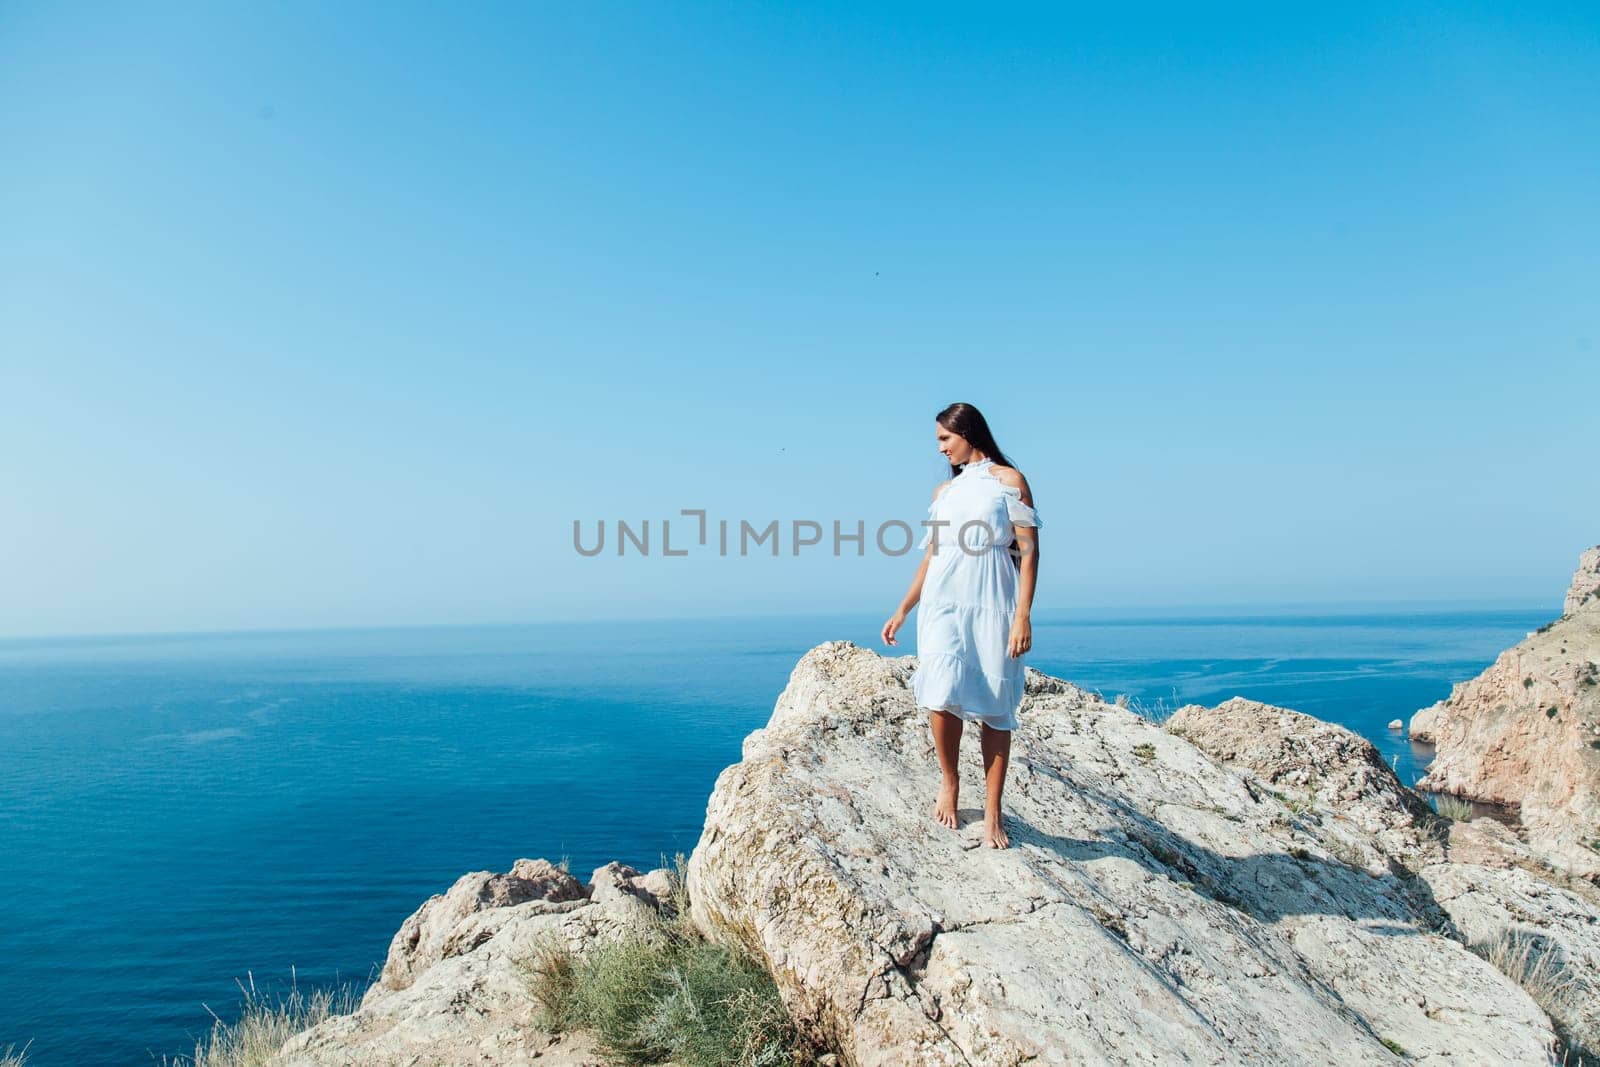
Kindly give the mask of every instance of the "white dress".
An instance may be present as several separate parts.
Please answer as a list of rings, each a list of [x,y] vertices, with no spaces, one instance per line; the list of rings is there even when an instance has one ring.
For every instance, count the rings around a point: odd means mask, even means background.
[[[966,465],[929,506],[928,522],[943,520],[949,525],[929,526],[919,548],[938,538],[924,580],[916,627],[918,663],[910,681],[918,707],[951,711],[965,720],[986,723],[994,729],[1014,730],[1024,689],[1024,657],[1007,656],[1009,635],[1016,611],[1018,568],[1009,554],[1015,541],[1012,525],[1042,527],[1036,511],[1021,500],[1021,489],[1005,486],[992,472],[993,461],[986,458]]]

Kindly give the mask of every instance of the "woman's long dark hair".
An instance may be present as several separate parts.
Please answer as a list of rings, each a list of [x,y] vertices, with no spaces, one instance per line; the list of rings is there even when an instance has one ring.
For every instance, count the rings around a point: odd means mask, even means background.
[[[1011,467],[1015,466],[999,448],[985,418],[975,406],[959,402],[950,405],[936,415],[936,421],[946,429],[961,436],[996,464]],[[1020,571],[1020,548],[1014,543],[1006,553],[1013,563]],[[950,476],[955,477],[962,468],[951,463]]]
[[[1014,466],[997,445],[985,418],[975,406],[964,403],[953,403],[936,415],[936,421],[946,429],[961,436],[998,465]],[[951,463],[949,476],[953,477],[960,472],[961,467]]]

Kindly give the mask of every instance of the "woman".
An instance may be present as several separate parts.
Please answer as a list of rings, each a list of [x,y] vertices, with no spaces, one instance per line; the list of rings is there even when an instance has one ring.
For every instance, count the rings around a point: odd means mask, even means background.
[[[1022,656],[1031,648],[1031,608],[1037,577],[1039,520],[1026,479],[1004,458],[979,410],[957,402],[935,416],[939,450],[949,462],[952,477],[935,489],[922,546],[927,548],[904,601],[882,629],[883,641],[891,646],[909,611],[921,601],[917,625],[918,665],[910,681],[918,706],[927,708],[943,780],[934,810],[936,821],[957,829],[958,753],[965,720],[980,723],[986,791],[984,844],[997,849],[1009,846],[999,805],[1025,678]]]

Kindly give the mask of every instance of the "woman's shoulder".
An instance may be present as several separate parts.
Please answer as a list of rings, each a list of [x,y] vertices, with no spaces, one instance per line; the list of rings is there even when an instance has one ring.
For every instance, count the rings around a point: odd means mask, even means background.
[[[995,464],[990,467],[990,471],[1003,486],[1016,490],[1020,490],[1024,502],[1032,504],[1031,491],[1026,479],[1019,470],[1013,467]]]

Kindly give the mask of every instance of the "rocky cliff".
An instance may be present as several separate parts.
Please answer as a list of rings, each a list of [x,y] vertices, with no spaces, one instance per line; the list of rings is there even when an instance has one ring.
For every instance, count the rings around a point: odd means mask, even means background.
[[[404,922],[392,941],[380,980],[367,989],[357,1012],[329,1019],[286,1042],[275,1063],[300,1067],[434,1067],[438,1065],[509,1065],[516,1067],[601,1067],[607,1062],[587,1037],[541,1032],[525,968],[545,936],[558,937],[580,955],[605,940],[622,937],[646,924],[671,888],[666,869],[643,873],[615,862],[597,870],[586,884],[546,860],[522,859],[506,874],[483,871],[463,875],[447,892],[432,897]]]
[[[1591,610],[1600,608],[1600,545],[1583,552],[1564,601],[1563,617],[1573,615],[1581,610]]]
[[[1489,820],[1458,824],[1436,817],[1359,736],[1292,711],[1236,699],[1213,708],[1185,707],[1163,727],[1031,669],[1004,800],[1011,849],[981,848],[982,778],[976,737],[963,743],[960,829],[947,830],[930,815],[939,777],[927,722],[907,688],[915,657],[887,658],[847,642],[827,642],[800,659],[766,726],[745,739],[741,760],[718,776],[687,874],[691,916],[707,937],[740,943],[767,964],[794,1019],[846,1064],[1064,1064],[1302,1062],[1481,1064],[1555,1064],[1561,1045],[1600,1026],[1600,895],[1592,884],[1553,873],[1512,833]],[[542,861],[520,861],[507,875],[477,872],[426,903],[397,933],[383,975],[354,1015],[332,1019],[285,1046],[282,1064],[594,1063],[591,1046],[535,1032],[520,967],[540,934],[557,930],[575,950],[625,933],[660,904],[664,876],[609,865],[584,884]],[[1483,947],[1507,929],[1520,931],[1563,976],[1559,996],[1534,995],[1485,959]]]
[[[746,739],[742,761],[719,776],[688,874],[693,914],[703,929],[741,942],[767,959],[794,1014],[851,1062],[920,1064],[1329,1062],[1398,1063],[1400,1058],[1456,1064],[1550,1063],[1551,1023],[1524,990],[1464,945],[1510,924],[1535,926],[1590,977],[1600,972],[1600,916],[1592,886],[1545,882],[1514,842],[1440,821],[1397,781],[1367,741],[1306,716],[1245,701],[1182,709],[1168,730],[1032,670],[1005,796],[1012,849],[981,849],[981,799],[964,797],[959,831],[945,830],[929,816],[939,777],[927,724],[905,688],[914,658],[888,659],[841,641],[814,649],[798,665],[767,726]],[[982,780],[975,743],[962,754],[969,790]]]
[[[1448,698],[1413,715],[1409,731],[1414,739],[1434,742],[1437,753],[1418,787],[1516,807],[1533,846],[1561,868],[1589,876],[1600,874],[1600,739],[1600,549],[1585,551],[1565,600],[1566,613],[1501,654],[1481,675],[1455,686]]]

